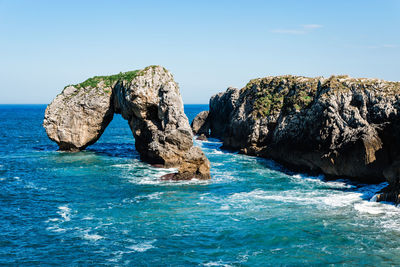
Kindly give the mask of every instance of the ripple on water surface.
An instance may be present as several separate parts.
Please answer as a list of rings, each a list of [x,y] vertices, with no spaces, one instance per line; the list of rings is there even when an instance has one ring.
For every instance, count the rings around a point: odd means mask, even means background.
[[[316,177],[288,172],[273,161],[231,153],[219,148],[223,144],[214,138],[206,142],[194,141],[203,149],[211,163],[212,181],[162,181],[160,177],[177,169],[156,169],[140,161],[127,122],[117,115],[98,142],[86,151],[75,153],[57,152],[54,144],[48,140],[41,125],[45,106],[27,109],[0,109],[8,120],[0,120],[0,134],[4,137],[0,142],[0,204],[0,264],[63,265],[125,265],[232,266],[280,265],[324,265],[328,264],[369,265],[400,265],[400,211],[394,205],[369,201],[387,184],[369,185],[354,183],[347,180],[326,181],[322,175]],[[191,119],[206,106],[184,106]]]

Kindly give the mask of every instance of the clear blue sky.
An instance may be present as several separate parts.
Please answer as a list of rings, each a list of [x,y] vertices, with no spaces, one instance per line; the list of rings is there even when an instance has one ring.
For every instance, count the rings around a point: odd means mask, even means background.
[[[358,77],[372,77],[400,81],[400,0],[352,1],[284,1],[142,1],[80,1],[0,0],[0,103],[48,103],[68,84],[80,82],[91,76],[111,74],[142,68],[148,65],[163,65],[173,73],[179,85],[185,103],[207,103],[211,95],[224,90],[229,86],[242,87],[252,78],[274,75],[290,74],[312,76],[328,76],[332,74],[347,74]]]

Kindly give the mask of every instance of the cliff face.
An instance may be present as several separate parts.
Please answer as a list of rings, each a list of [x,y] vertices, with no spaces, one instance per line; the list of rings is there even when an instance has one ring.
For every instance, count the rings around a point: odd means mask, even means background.
[[[222,139],[225,147],[241,151],[246,154],[271,158],[295,169],[318,172],[334,177],[345,177],[365,182],[378,182],[388,180],[392,189],[381,195],[380,199],[398,201],[399,185],[400,163],[400,83],[386,81],[375,79],[356,79],[345,76],[333,76],[328,79],[290,76],[279,76],[252,80],[241,90],[230,88],[225,92],[217,94],[210,99],[210,107],[209,120],[211,135]]]
[[[46,109],[43,125],[50,139],[56,142],[61,150],[76,151],[84,149],[97,141],[113,117],[113,113],[119,113],[127,120],[135,138],[135,146],[143,161],[155,164],[161,164],[166,167],[179,167],[179,172],[172,178],[177,179],[189,179],[194,177],[202,179],[210,178],[209,170],[210,165],[208,160],[200,149],[193,146],[192,134],[187,117],[184,113],[182,101],[178,86],[175,82],[171,73],[159,66],[151,66],[142,70],[123,73],[110,76],[100,76],[91,78],[80,84],[68,86],[53,101]]]

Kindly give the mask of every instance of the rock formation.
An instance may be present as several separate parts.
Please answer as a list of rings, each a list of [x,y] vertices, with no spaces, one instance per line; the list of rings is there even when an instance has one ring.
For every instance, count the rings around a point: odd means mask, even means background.
[[[208,120],[208,116],[209,112],[207,111],[202,111],[204,112],[200,112],[194,119],[191,124],[191,129],[192,127],[193,134],[200,135],[204,135],[207,137],[209,134],[209,128],[210,128]]]
[[[96,76],[76,85],[67,86],[53,101],[46,109],[43,125],[50,139],[56,142],[61,150],[72,151],[79,151],[96,142],[112,119],[114,113],[121,114],[123,118],[127,120],[134,136],[136,148],[140,155],[142,160],[154,164],[160,164],[166,167],[178,167],[178,173],[174,175],[172,179],[189,179],[195,177],[201,179],[210,179],[209,169],[210,165],[208,160],[200,149],[193,146],[192,133],[188,120],[184,112],[182,101],[178,86],[174,80],[172,74],[162,67],[158,66],[151,66],[139,71],[134,71],[108,76]]]
[[[213,96],[210,100],[210,111],[207,119],[212,136],[222,139],[224,147],[237,150],[245,154],[271,158],[293,169],[326,174],[329,177],[344,177],[368,183],[380,182],[386,179],[390,184],[377,199],[399,202],[400,198],[400,82],[390,82],[377,79],[357,79],[346,76],[333,76],[329,78],[310,78],[294,76],[279,76],[252,80],[241,90],[230,88],[225,92]]]

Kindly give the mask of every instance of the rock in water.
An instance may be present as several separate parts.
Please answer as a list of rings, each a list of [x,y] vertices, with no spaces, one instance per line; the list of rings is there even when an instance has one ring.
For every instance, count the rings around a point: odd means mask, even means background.
[[[311,78],[295,76],[279,76],[251,80],[242,90],[230,88],[225,92],[217,94],[210,99],[210,110],[208,119],[212,136],[221,138],[226,148],[238,150],[246,154],[270,158],[294,169],[322,173],[334,177],[344,177],[369,183],[387,180],[391,184],[380,198],[392,201],[399,201],[400,181],[400,82],[392,82],[375,79],[357,79],[346,76],[333,76],[329,78]]]
[[[202,134],[198,136],[197,135],[196,140],[204,141],[208,141],[208,139],[206,135],[204,134]]]
[[[209,134],[209,127],[208,116],[209,112],[207,111],[202,111],[194,118],[191,124],[191,129],[192,127],[193,134],[198,135],[204,135],[206,138]]]
[[[96,142],[112,119],[114,113],[112,105],[111,96],[112,88],[102,81],[94,86],[77,85],[73,86],[72,85],[65,87],[62,93],[58,95],[46,109],[43,125],[50,139],[56,142],[59,146],[60,150],[71,151],[76,151],[81,150]]]
[[[154,164],[161,164],[166,167],[179,167],[179,172],[174,175],[174,179],[188,179],[192,178],[209,179],[210,163],[201,150],[193,145],[193,138],[191,129],[183,108],[183,104],[178,86],[174,80],[172,74],[160,66],[151,66],[142,70],[122,73],[109,76],[96,76],[76,85],[67,86],[53,101],[46,109],[43,125],[50,139],[56,142],[61,150],[72,151],[79,151],[96,142],[112,119],[114,113],[121,114],[123,118],[127,120],[135,138],[135,146],[140,155],[142,160]]]

